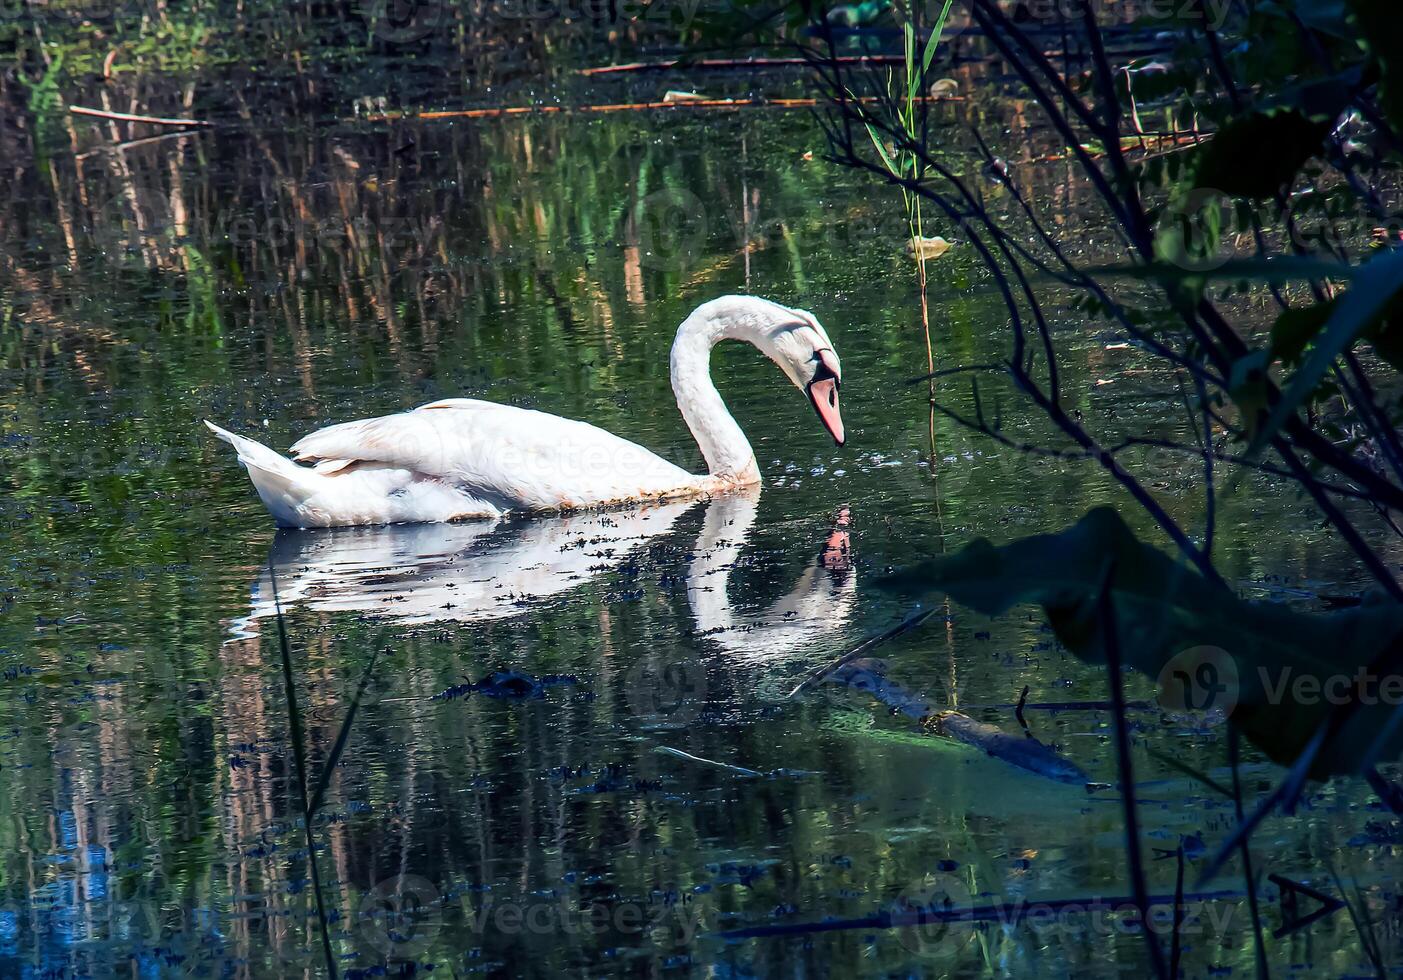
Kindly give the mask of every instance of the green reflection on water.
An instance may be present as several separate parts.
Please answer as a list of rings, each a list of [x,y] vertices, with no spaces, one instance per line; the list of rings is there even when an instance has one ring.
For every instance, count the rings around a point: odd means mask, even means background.
[[[591,420],[694,468],[702,462],[674,407],[665,369],[674,326],[701,300],[742,289],[815,311],[843,354],[849,446],[835,450],[800,397],[750,349],[717,350],[718,383],[753,443],[768,486],[760,498],[490,527],[353,532],[276,542],[314,768],[325,756],[370,651],[385,650],[316,835],[344,971],[402,958],[466,972],[537,974],[704,970],[742,975],[1027,972],[1105,973],[1143,959],[1141,939],[1079,920],[1044,932],[955,929],[932,939],[858,931],[728,946],[708,934],[745,925],[867,915],[943,874],[977,897],[1125,894],[1117,801],[1048,782],[913,731],[859,694],[834,689],[783,698],[803,672],[904,613],[872,584],[883,570],[984,533],[999,539],[1061,527],[1115,494],[1090,466],[1012,456],[937,420],[937,480],[931,478],[923,388],[904,383],[925,364],[913,284],[895,202],[803,152],[821,137],[805,116],[768,111],[703,119],[648,116],[420,125],[239,128],[24,170],[5,225],[0,410],[0,510],[10,539],[0,620],[3,891],[0,957],[102,973],[135,957],[148,968],[277,975],[319,967],[276,649],[265,623],[272,528],[235,461],[197,423],[205,416],[280,446],[318,425],[459,395],[490,397]],[[1032,703],[1103,697],[1102,677],[1061,654],[1034,619],[988,622],[955,610],[953,618],[885,650],[900,683],[1013,729],[1009,705],[1028,684]],[[1219,517],[1223,565],[1237,578],[1341,576],[1299,503],[1252,481]],[[1063,365],[1069,399],[1087,414],[1177,424],[1178,398],[1069,312],[1059,329],[1084,333],[1084,358]],[[996,359],[1004,313],[965,249],[931,266],[938,355],[945,364]],[[1151,784],[1145,825],[1166,848],[1185,833],[1221,837],[1230,811],[1182,779]],[[1366,821],[1353,798],[1324,791],[1330,823],[1288,823],[1264,861],[1283,874],[1310,855],[1333,855]],[[1101,780],[1114,778],[1100,712],[1033,713],[1034,731]],[[1250,965],[1242,907],[1185,954],[1194,967]],[[1209,769],[1222,763],[1215,733],[1182,733],[1145,713],[1143,741]],[[1151,484],[1190,527],[1200,509],[1193,466],[1163,459]],[[505,670],[562,680],[525,699],[439,693]],[[1047,435],[1014,394],[992,382],[983,399],[1022,438]],[[840,506],[851,505],[853,568],[825,568],[819,557]],[[1353,964],[1346,925],[1336,920],[1315,963]],[[767,774],[758,780],[656,751],[659,745]],[[1172,892],[1173,862],[1159,863],[1151,888]]]

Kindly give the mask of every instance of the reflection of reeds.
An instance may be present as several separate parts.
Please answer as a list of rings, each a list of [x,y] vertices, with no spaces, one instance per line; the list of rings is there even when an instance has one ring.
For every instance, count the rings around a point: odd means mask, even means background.
[[[313,830],[314,824],[325,802],[331,779],[348,744],[356,716],[377,667],[380,647],[372,643],[370,656],[346,708],[346,712],[314,786],[308,784],[303,722],[293,670],[285,621],[279,598],[275,564],[270,553],[268,566],[277,627],[285,694],[287,699],[289,730],[298,781],[309,872],[314,892],[324,955],[329,976],[337,977],[336,961],[331,948],[328,921],[325,909]]]
[[[268,564],[275,607],[285,693],[288,713],[289,733],[296,770],[308,866],[320,928],[320,933],[326,968],[330,977],[335,980],[339,974],[332,950],[316,851],[313,823],[315,814],[309,793],[302,719],[293,671],[289,644],[277,590],[276,570],[270,556]],[[343,733],[349,732],[348,726],[343,724]],[[338,735],[338,745],[343,742]]]
[[[940,528],[940,547],[944,548],[945,540],[937,431],[937,405],[936,374],[929,310],[927,261],[940,255],[927,249],[921,196],[911,190],[909,183],[921,184],[930,172],[919,149],[924,143],[928,124],[927,103],[953,97],[947,94],[927,97],[927,78],[953,6],[953,0],[946,0],[928,31],[924,46],[917,52],[917,26],[910,18],[903,22],[904,50],[903,57],[904,85],[898,86],[888,74],[886,96],[863,98],[844,93],[861,115],[871,111],[864,107],[875,100],[892,116],[880,129],[897,137],[891,148],[879,134],[879,125],[871,116],[865,115],[867,132],[891,179],[900,189],[908,234],[907,241],[916,264],[920,317],[926,354],[928,457],[933,487],[936,518]],[[947,680],[952,706],[957,706],[959,685],[948,596],[942,604],[946,617]]]

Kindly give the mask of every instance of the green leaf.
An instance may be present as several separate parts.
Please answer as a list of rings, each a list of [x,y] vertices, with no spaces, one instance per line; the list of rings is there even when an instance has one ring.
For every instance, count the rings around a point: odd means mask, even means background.
[[[1320,383],[1337,357],[1349,349],[1362,334],[1379,324],[1389,305],[1403,288],[1403,250],[1383,253],[1357,269],[1352,285],[1336,302],[1328,320],[1319,333],[1309,356],[1294,376],[1249,448],[1249,455],[1257,451],[1269,441]]]
[[[900,171],[878,135],[877,131],[871,123],[865,123],[867,131],[885,166],[893,176],[900,176]]]
[[[1286,108],[1296,108],[1313,120],[1320,122],[1334,122],[1347,107],[1363,79],[1363,70],[1361,66],[1355,65],[1337,74],[1323,78],[1315,78],[1282,87],[1269,97],[1268,105]]]
[[[912,100],[919,85],[920,77],[915,69],[915,48],[914,27],[910,19],[903,22],[904,36],[904,60],[907,77],[907,99],[908,103]]]
[[[932,25],[923,56],[922,65],[922,79],[928,73],[953,4],[953,0],[945,0],[944,5],[935,23]]]
[[[1282,604],[1246,601],[1138,539],[1114,510],[1100,507],[1060,534],[1029,537],[998,548],[983,538],[953,555],[934,559],[883,581],[882,585],[938,601],[948,594],[954,601],[988,615],[1001,615],[1019,604],[1041,605],[1059,639],[1079,658],[1095,664],[1105,663],[1104,630],[1096,606],[1109,567],[1114,571],[1109,583],[1121,655],[1129,666],[1158,679],[1179,653],[1205,645],[1219,648],[1232,658],[1238,680],[1231,722],[1276,761],[1289,764],[1301,753],[1333,706],[1327,697],[1302,694],[1336,677],[1353,678],[1403,633],[1403,607],[1393,603],[1366,604],[1327,614],[1302,614]],[[1394,711],[1385,696],[1356,710],[1311,769],[1314,778],[1355,771]],[[1395,731],[1385,741],[1386,759],[1403,749],[1403,731]]]
[[[1378,355],[1396,370],[1403,371],[1403,311],[1398,308],[1403,305],[1396,298],[1382,324],[1368,335]]]
[[[1214,189],[1230,196],[1258,199],[1271,198],[1292,182],[1305,162],[1320,151],[1331,123],[1311,120],[1297,110],[1270,113],[1253,113],[1229,120],[1197,152],[1190,189]]]

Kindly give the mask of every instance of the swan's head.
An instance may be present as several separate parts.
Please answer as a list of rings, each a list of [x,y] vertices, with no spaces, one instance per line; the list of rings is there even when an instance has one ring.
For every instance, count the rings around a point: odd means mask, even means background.
[[[713,319],[724,324],[724,336],[750,342],[778,365],[795,386],[805,393],[825,428],[839,446],[845,443],[845,431],[839,404],[839,389],[841,385],[841,363],[831,341],[823,327],[812,313],[751,296],[728,296],[711,302]]]

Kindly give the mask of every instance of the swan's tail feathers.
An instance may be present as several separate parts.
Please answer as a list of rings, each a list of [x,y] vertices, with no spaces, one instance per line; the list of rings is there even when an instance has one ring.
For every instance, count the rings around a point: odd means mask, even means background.
[[[260,443],[228,431],[206,420],[205,424],[217,437],[233,446],[237,452],[239,461],[246,467],[260,497],[278,524],[288,527],[304,526],[303,506],[316,494],[321,477],[311,469],[296,464]]]

